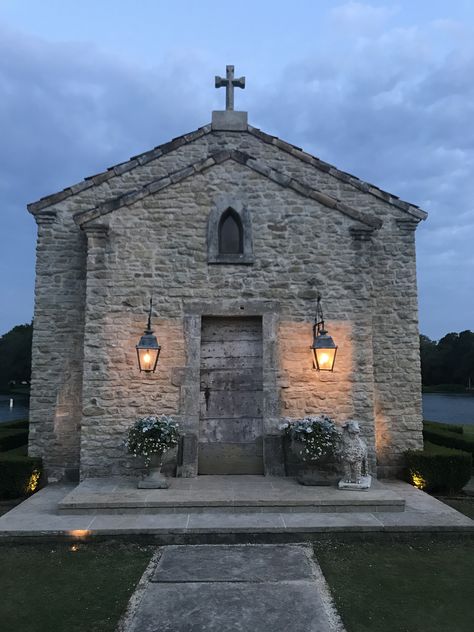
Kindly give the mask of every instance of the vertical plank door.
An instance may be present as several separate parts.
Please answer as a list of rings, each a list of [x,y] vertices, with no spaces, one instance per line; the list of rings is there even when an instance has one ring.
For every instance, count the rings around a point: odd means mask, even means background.
[[[199,467],[199,474],[263,474],[262,417],[263,402],[262,381],[262,318],[230,318],[202,317],[201,356]]]

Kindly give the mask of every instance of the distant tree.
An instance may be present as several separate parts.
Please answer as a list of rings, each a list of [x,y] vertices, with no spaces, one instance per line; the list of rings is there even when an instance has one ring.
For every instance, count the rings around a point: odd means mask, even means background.
[[[32,324],[25,324],[16,326],[8,332],[0,337],[0,389],[7,389],[12,381],[18,382],[25,381],[29,382],[31,374],[31,354],[32,332]]]
[[[438,360],[437,343],[424,335],[420,335],[420,352],[422,375],[422,381],[423,385],[432,385],[440,383],[438,380],[440,373],[440,365]]]
[[[431,340],[426,336],[420,335],[420,350],[423,385],[428,386],[443,384],[454,384],[466,386],[470,379],[474,386],[474,332],[466,330],[459,333],[452,332],[447,334],[437,342]]]

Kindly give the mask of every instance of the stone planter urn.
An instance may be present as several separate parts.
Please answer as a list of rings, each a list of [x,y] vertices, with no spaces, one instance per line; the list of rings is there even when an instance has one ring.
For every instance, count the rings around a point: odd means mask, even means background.
[[[285,451],[286,469],[287,475],[295,477],[298,482],[303,485],[314,486],[327,486],[336,485],[340,478],[340,474],[338,464],[335,456],[331,455],[322,457],[316,461],[304,461],[301,456],[301,452],[305,446],[302,442],[292,439],[286,438],[284,443]]]
[[[322,459],[317,461],[304,463],[299,475],[297,476],[297,480],[300,484],[310,486],[328,486],[335,485],[339,480],[340,476],[334,462],[324,459]]]
[[[156,452],[151,455],[150,465],[146,474],[138,483],[138,488],[145,489],[165,489],[169,488],[169,484],[167,478],[162,474],[161,470],[163,463],[164,452]]]

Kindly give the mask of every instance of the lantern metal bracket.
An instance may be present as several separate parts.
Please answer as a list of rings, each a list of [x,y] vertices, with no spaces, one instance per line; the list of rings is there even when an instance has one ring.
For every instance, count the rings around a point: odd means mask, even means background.
[[[327,332],[325,328],[324,316],[321,304],[321,295],[322,294],[318,293],[317,298],[317,302],[315,320],[313,327],[313,337],[316,338],[317,336],[326,334]]]
[[[152,307],[152,298],[150,298],[150,304],[148,318],[147,326],[145,332],[147,334],[152,334],[153,332],[151,328]]]

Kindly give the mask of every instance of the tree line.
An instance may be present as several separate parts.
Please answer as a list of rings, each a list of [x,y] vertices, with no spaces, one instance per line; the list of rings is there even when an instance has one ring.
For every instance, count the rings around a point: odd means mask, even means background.
[[[449,333],[439,340],[435,341],[424,335],[420,335],[420,347],[422,378],[423,386],[450,385],[458,385],[461,389],[470,386],[474,387],[474,332],[466,330],[459,333]]]
[[[0,337],[0,391],[7,392],[14,382],[16,386],[22,382],[29,382],[31,375],[31,360],[32,324],[25,324],[16,326],[8,332]]]

